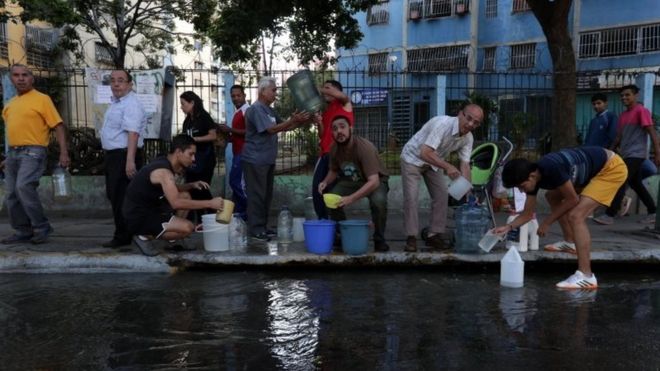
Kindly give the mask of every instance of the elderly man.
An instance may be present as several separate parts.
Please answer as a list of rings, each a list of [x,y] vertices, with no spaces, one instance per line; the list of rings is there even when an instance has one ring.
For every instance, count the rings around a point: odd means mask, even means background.
[[[105,163],[106,193],[112,207],[115,226],[114,234],[112,239],[102,244],[103,247],[114,248],[130,244],[131,237],[127,230],[122,211],[122,206],[127,186],[142,164],[141,148],[143,147],[143,134],[146,124],[146,117],[145,112],[132,89],[133,85],[131,74],[124,70],[116,70],[111,73],[112,102],[105,114],[103,126],[100,135],[102,144],[105,154]]]
[[[194,224],[185,218],[189,210],[210,209],[223,209],[223,199],[218,197],[207,200],[192,200],[189,191],[196,189],[209,189],[209,183],[198,181],[181,185],[176,184],[174,174],[183,174],[187,168],[193,164],[196,152],[196,144],[192,137],[183,134],[173,137],[169,153],[166,157],[157,158],[139,171],[128,186],[122,209],[129,233],[137,235],[133,238],[135,243],[144,254],[149,256],[156,255],[159,251],[153,246],[152,241],[157,239],[166,240],[180,240],[190,235],[194,230]]]
[[[10,68],[10,78],[18,93],[4,108],[2,113],[5,124],[8,147],[7,157],[5,161],[5,178],[7,190],[7,207],[11,225],[16,233],[0,241],[4,244],[31,242],[37,244],[45,243],[53,230],[43,211],[37,190],[40,178],[46,168],[49,133],[53,128],[60,148],[59,166],[68,167],[70,160],[68,154],[65,126],[50,97],[33,88],[34,77],[31,71],[25,65],[15,64]]]
[[[417,251],[416,238],[418,231],[418,187],[421,177],[425,182],[432,200],[429,232],[426,245],[434,249],[439,250],[448,248],[442,238],[446,225],[448,198],[447,187],[445,183],[444,174],[453,180],[462,175],[470,181],[470,156],[472,151],[473,141],[472,131],[481,125],[484,115],[483,110],[478,105],[469,104],[460,111],[457,117],[443,116],[437,116],[428,121],[405,145],[401,154],[401,168],[404,203],[403,211],[404,215],[404,226],[407,236],[404,251],[411,252]],[[460,164],[459,169],[445,160],[454,151],[458,152]]]
[[[241,160],[247,189],[247,215],[249,232],[252,238],[261,241],[267,241],[274,233],[267,229],[268,214],[272,200],[275,164],[278,146],[278,133],[294,129],[303,123],[308,122],[312,114],[306,113],[294,112],[290,119],[283,121],[270,106],[276,100],[277,88],[275,79],[267,76],[262,78],[258,84],[258,100],[245,112],[246,124],[246,137]]]
[[[346,219],[343,207],[350,205],[364,197],[369,199],[372,219],[375,227],[373,238],[375,251],[382,252],[387,252],[389,248],[384,236],[387,218],[388,175],[374,145],[366,139],[356,135],[352,135],[352,127],[348,118],[344,116],[337,116],[332,121],[332,134],[335,144],[330,153],[330,169],[325,178],[319,183],[318,191],[321,195],[331,183],[337,181],[329,191],[342,196],[336,209],[329,210],[330,217],[334,220],[342,220]]]

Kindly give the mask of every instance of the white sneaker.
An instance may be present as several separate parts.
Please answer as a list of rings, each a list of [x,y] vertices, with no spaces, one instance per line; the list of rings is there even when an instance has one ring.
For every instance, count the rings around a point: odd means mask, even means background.
[[[624,216],[628,214],[630,207],[632,203],[632,198],[628,196],[624,196],[621,205],[621,210],[620,208],[619,214],[620,216]]]
[[[545,251],[554,252],[564,252],[574,254],[576,254],[576,249],[575,244],[564,240],[556,242],[555,242],[551,244],[545,245],[544,248]]]
[[[591,277],[586,277],[581,271],[577,270],[576,272],[565,280],[558,283],[556,285],[557,288],[568,289],[598,289],[597,280],[594,273],[592,273]]]

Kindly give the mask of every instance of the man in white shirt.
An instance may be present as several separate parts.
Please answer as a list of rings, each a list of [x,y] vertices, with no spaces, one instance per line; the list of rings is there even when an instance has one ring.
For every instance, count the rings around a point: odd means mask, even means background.
[[[405,145],[401,154],[401,166],[402,184],[404,199],[404,226],[407,236],[404,252],[417,252],[416,237],[418,230],[418,202],[419,182],[423,177],[432,200],[431,209],[430,227],[426,245],[436,250],[448,249],[442,238],[446,225],[448,198],[447,186],[443,174],[454,180],[461,175],[470,181],[470,158],[474,140],[471,132],[480,126],[484,116],[483,110],[477,104],[469,104],[460,111],[457,117],[443,116],[437,116],[428,121]],[[460,163],[459,169],[446,161],[449,155],[457,150]]]

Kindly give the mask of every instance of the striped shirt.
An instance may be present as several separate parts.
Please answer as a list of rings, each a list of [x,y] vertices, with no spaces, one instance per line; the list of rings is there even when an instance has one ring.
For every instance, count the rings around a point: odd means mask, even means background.
[[[565,149],[545,155],[537,163],[541,178],[535,190],[529,194],[536,195],[539,189],[544,189],[549,190],[557,188],[569,180],[576,187],[585,187],[593,177],[601,171],[607,161],[607,154],[604,148],[600,147],[592,147],[586,146],[577,148]]]

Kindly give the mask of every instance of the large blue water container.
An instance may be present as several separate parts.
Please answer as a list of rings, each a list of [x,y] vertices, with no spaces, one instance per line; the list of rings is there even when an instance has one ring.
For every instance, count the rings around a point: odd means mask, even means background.
[[[457,253],[477,254],[483,252],[478,245],[479,241],[488,230],[490,226],[490,215],[486,207],[477,205],[474,199],[457,208],[454,214],[455,223],[456,227],[455,232],[455,249]]]

